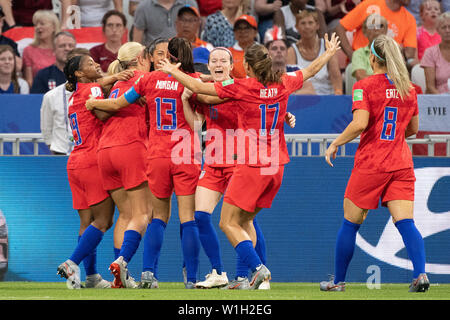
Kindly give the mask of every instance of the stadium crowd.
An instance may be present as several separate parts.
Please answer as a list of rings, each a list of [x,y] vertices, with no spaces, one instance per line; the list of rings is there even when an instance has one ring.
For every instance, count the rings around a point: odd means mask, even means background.
[[[204,0],[180,0],[128,1],[128,13],[124,12],[123,0],[96,1],[46,0],[35,2],[1,0],[0,5],[0,44],[10,46],[14,52],[16,64],[8,65],[9,49],[2,53],[2,78],[0,93],[44,93],[66,81],[62,71],[67,53],[77,45],[75,38],[70,35],[78,20],[78,27],[102,27],[105,43],[88,48],[91,55],[106,73],[109,64],[116,59],[119,48],[125,41],[135,41],[147,45],[156,38],[184,37],[190,41],[193,49],[200,47],[210,51],[215,47],[226,47],[232,52],[235,65],[232,76],[236,78],[246,77],[242,64],[243,53],[252,43],[257,42],[270,46],[275,39],[284,42],[278,55],[288,69],[296,69],[306,66],[323,51],[322,35],[336,31],[340,37],[343,49],[318,76],[313,78],[309,89],[300,90],[297,94],[350,94],[353,83],[371,74],[370,66],[361,64],[361,60],[368,55],[368,42],[381,32],[394,37],[401,46],[413,81],[420,93],[436,94],[449,92],[448,80],[450,73],[448,28],[450,21],[448,1],[430,0],[247,0],[208,1]],[[16,42],[8,36],[9,30],[15,29],[16,38],[21,27],[34,27],[34,40],[20,51]],[[193,51],[200,71],[207,72],[201,65],[207,60],[208,52],[203,50]],[[373,12],[379,15],[368,18]],[[380,9],[373,11],[374,6]]]

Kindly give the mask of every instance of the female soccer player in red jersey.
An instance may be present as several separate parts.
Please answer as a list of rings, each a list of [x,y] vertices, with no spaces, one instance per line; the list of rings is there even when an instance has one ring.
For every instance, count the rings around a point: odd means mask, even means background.
[[[129,230],[133,230],[143,234],[144,230],[140,224],[148,223],[151,216],[150,192],[148,188],[146,171],[147,167],[146,155],[147,145],[147,130],[145,120],[145,107],[135,103],[118,111],[105,121],[100,139],[98,143],[98,150],[97,157],[104,189],[108,191],[119,210],[119,214],[114,231],[114,243],[116,259],[125,254],[120,252],[124,241],[125,233]],[[150,61],[148,52],[142,44],[135,42],[127,42],[118,50],[118,59],[112,62],[107,70],[110,75],[117,74],[125,70],[132,70],[134,75],[129,80],[116,82],[110,91],[110,97],[114,98],[123,95],[134,83],[139,77],[150,70]],[[133,278],[128,276],[126,285],[115,280],[114,287],[137,287]],[[113,274],[117,270],[112,269]]]
[[[73,199],[73,207],[78,210],[81,219],[93,220],[83,233],[76,248],[69,259],[57,267],[58,274],[67,279],[68,288],[81,288],[79,265],[83,259],[93,252],[101,240],[105,231],[109,229],[112,225],[114,210],[114,204],[109,195],[102,187],[97,161],[96,151],[102,128],[102,119],[106,119],[109,115],[100,111],[91,112],[86,110],[85,103],[88,97],[103,98],[102,87],[94,81],[102,77],[97,65],[89,55],[81,55],[70,58],[65,67],[64,71],[68,82],[66,86],[68,91],[74,91],[69,100],[68,109],[69,120],[73,132],[74,142],[74,148],[69,157],[67,165],[68,177]],[[87,277],[86,282],[86,287],[92,287],[103,288],[110,287],[110,283],[102,279],[100,275],[94,270],[86,270]],[[91,267],[96,269],[95,264]]]
[[[413,279],[409,292],[425,292],[429,286],[429,281],[425,272],[425,256],[424,243],[421,235],[414,224],[413,215],[414,186],[415,178],[411,152],[405,140],[409,136],[416,134],[418,130],[418,114],[417,95],[411,84],[400,48],[391,37],[380,35],[372,42],[369,60],[375,74],[354,84],[353,91],[353,120],[347,127],[331,144],[326,152],[325,158],[328,164],[332,166],[331,159],[336,157],[338,147],[351,141],[361,134],[360,142],[355,157],[354,169],[348,182],[344,198],[344,220],[338,233],[335,251],[335,277],[320,284],[320,289],[324,291],[344,291],[347,268],[353,255],[357,231],[367,216],[368,210],[377,208],[381,197],[382,205],[388,207],[394,223],[401,235],[413,266]]]
[[[170,217],[170,210],[171,196],[174,191],[177,197],[181,227],[183,256],[186,265],[187,279],[186,288],[194,288],[197,276],[200,245],[198,230],[194,217],[194,195],[200,171],[201,155],[200,146],[184,117],[181,98],[184,87],[172,77],[160,71],[154,71],[141,76],[130,90],[122,96],[115,99],[96,100],[94,99],[87,101],[86,106],[90,110],[94,108],[109,111],[118,110],[134,102],[141,96],[145,96],[148,104],[150,125],[148,154],[148,182],[151,193],[151,202],[153,206],[153,217],[150,227],[154,226],[155,230],[149,229],[150,237],[155,236],[150,242],[153,247],[152,256],[147,259],[147,266],[144,261],[144,271],[150,271],[148,278],[140,280],[148,287],[152,287],[154,269],[154,265],[159,255],[165,227]],[[181,63],[182,68],[187,74],[195,75],[192,52],[189,42],[181,38],[172,38],[168,45],[168,52],[172,61]],[[113,264],[119,266],[122,276],[126,268],[126,258],[121,261],[116,260]],[[135,235],[136,249],[141,237]],[[193,156],[198,152],[197,158]]]
[[[234,101],[225,101],[217,97],[202,96],[198,99],[208,103],[195,102],[195,112],[188,101],[192,93],[189,89],[185,89],[182,97],[185,116],[191,127],[195,131],[195,125],[201,126],[206,119],[207,132],[205,137],[206,143],[203,171],[197,186],[195,198],[195,217],[199,230],[201,243],[212,265],[212,271],[206,276],[206,280],[197,283],[195,287],[206,288],[211,288],[224,286],[228,284],[228,279],[223,269],[218,237],[211,221],[211,215],[224,193],[233,173],[236,161],[233,155],[235,147],[235,142],[231,146],[233,150],[227,155],[226,130],[238,130],[238,118]],[[212,79],[217,83],[231,79],[230,72],[234,66],[231,52],[227,48],[217,47],[210,52],[208,64]],[[266,260],[265,251],[265,240],[255,218],[254,223],[257,239],[255,248],[264,265]],[[238,261],[236,279],[248,277],[248,266]],[[295,117],[289,113],[286,120],[293,126],[295,125]],[[266,288],[271,287],[267,281]]]
[[[327,50],[307,67],[294,73],[282,74],[273,72],[271,59],[265,47],[258,44],[253,45],[246,51],[244,64],[249,78],[222,81],[213,84],[195,81],[166,60],[161,63],[161,70],[170,74],[184,85],[194,92],[224,98],[228,98],[236,103],[240,126],[235,135],[237,139],[237,164],[225,194],[221,214],[220,226],[235,249],[239,259],[245,262],[252,271],[252,276],[247,288],[252,289],[257,289],[263,281],[271,277],[270,271],[263,265],[254,248],[256,240],[253,224],[253,219],[262,208],[269,208],[281,184],[284,166],[289,160],[284,134],[284,121],[289,95],[300,88],[305,80],[309,78],[321,69],[336,52],[339,48],[338,38],[333,34],[330,41],[325,37]],[[245,286],[245,284],[236,283],[236,285]]]

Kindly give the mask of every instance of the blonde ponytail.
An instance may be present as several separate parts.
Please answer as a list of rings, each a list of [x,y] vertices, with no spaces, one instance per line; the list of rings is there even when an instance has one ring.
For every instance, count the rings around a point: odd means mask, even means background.
[[[137,57],[141,55],[141,54],[145,48],[143,45],[137,42],[127,42],[121,46],[118,52],[117,59],[112,62],[109,66],[107,72],[110,75],[116,74],[127,69],[132,66],[137,66]]]
[[[380,35],[373,41],[373,48],[376,54],[377,62],[380,66],[386,66],[388,76],[393,82],[402,99],[409,94],[412,86],[404,59],[399,46],[393,38],[385,35]]]

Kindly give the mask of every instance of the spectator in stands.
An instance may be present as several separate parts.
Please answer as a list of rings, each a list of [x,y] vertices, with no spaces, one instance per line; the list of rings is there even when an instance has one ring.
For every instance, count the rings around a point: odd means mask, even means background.
[[[287,54],[288,44],[282,32],[281,28],[275,25],[271,28],[267,30],[264,39],[264,44],[268,50],[269,54],[272,59],[272,70],[276,72],[293,72],[299,70],[298,66],[288,65],[287,62]],[[302,88],[296,91],[295,94],[303,94],[314,95],[315,93],[314,89],[310,81],[308,80],[303,83]]]
[[[8,0],[0,0],[0,13],[4,18],[5,16],[4,23],[0,29],[0,33],[6,31],[11,28],[9,27],[11,26],[15,27],[15,22],[12,11],[12,1]]]
[[[68,21],[70,18],[70,9],[67,13],[67,9],[71,5],[75,5],[79,7],[80,19],[80,27],[96,27],[101,26],[102,17],[110,10],[116,10],[123,13],[123,0],[60,0],[62,5],[61,20],[62,29],[68,28]]]
[[[122,38],[126,30],[127,20],[125,16],[122,12],[115,10],[111,10],[104,15],[102,19],[102,29],[106,39],[106,42],[100,45],[95,46],[90,49],[90,54],[94,61],[100,64],[102,70],[105,74],[107,72],[109,64],[113,61],[117,59],[117,53],[119,49],[122,45]]]
[[[15,53],[16,64],[16,68],[21,74],[22,66],[22,60],[19,52],[17,43],[13,40],[3,35],[2,32],[5,21],[5,15],[1,7],[0,8],[0,46],[1,44],[6,45],[8,45],[13,48],[13,49]]]
[[[362,1],[360,0],[322,0],[318,1],[316,0],[316,8],[324,12],[328,30],[331,31],[335,29],[341,18],[342,18],[358,4]],[[319,5],[320,2],[323,5]]]
[[[234,30],[234,37],[236,40],[235,44],[231,47],[228,48],[232,54],[234,67],[231,72],[232,78],[246,78],[247,74],[243,64],[245,50],[249,47],[256,42],[255,40],[257,36],[257,28],[258,26],[256,20],[253,16],[247,15],[242,15],[236,19],[233,30]]]
[[[133,19],[133,23],[130,29],[129,34],[129,41],[135,41],[133,40],[134,28],[134,17],[138,4],[139,6],[140,0],[129,0],[128,7],[128,13]]]
[[[369,40],[369,44],[366,46],[358,49],[354,52],[352,56],[351,67],[352,76],[358,81],[363,79],[373,74],[373,71],[371,67],[369,58],[371,54],[370,46],[372,42],[379,34],[387,35],[388,24],[386,19],[378,14],[372,14],[366,18],[363,24],[362,30],[365,37]]]
[[[421,66],[424,70],[426,81],[426,94],[437,94],[450,93],[450,15],[450,11],[447,11],[439,16],[437,20],[437,31],[440,35],[442,40],[440,44],[431,47],[425,50],[424,56],[421,61]]]
[[[264,39],[265,34],[268,29],[272,28],[273,24],[274,13],[278,11],[281,7],[289,4],[289,0],[254,0],[254,9],[258,19],[258,30],[260,39]]]
[[[9,38],[2,35],[2,32],[5,21],[5,14],[1,6],[0,9],[0,44],[6,44],[11,46],[16,53],[17,56],[21,56],[20,55],[17,49],[17,43],[13,40]]]
[[[51,90],[44,94],[40,111],[40,126],[42,135],[45,143],[53,155],[68,155],[74,146],[71,140],[72,132],[68,119],[68,106],[67,104],[72,92],[66,90],[64,81],[64,83]],[[89,55],[88,49],[82,48],[76,48],[67,53],[67,61],[68,59],[78,55]]]
[[[300,39],[297,43],[293,44],[288,48],[287,57],[287,63],[291,65],[298,65],[299,69],[304,69],[314,60],[326,50],[324,38],[318,36],[319,28],[319,16],[316,10],[303,10],[296,16],[297,20],[296,27],[300,35]],[[339,63],[336,56],[333,56],[326,65],[316,74],[310,79],[317,95],[343,95],[343,81],[339,67]]]
[[[417,28],[417,34],[418,56],[419,62],[422,58],[426,48],[439,44],[441,42],[441,38],[439,34],[436,29],[437,19],[441,13],[441,8],[439,2],[435,0],[424,0],[420,6],[420,17],[422,25]]]
[[[283,28],[287,40],[290,47],[294,43],[295,43],[301,38],[296,27],[296,15],[304,10],[315,10],[314,6],[309,5],[307,0],[291,0],[289,4],[282,7],[275,13],[273,23]],[[319,36],[323,37],[327,30],[324,16],[322,12],[317,11],[319,22]]]
[[[195,0],[153,0],[151,1],[141,1],[138,6],[135,12],[134,21],[133,41],[139,42],[145,45],[147,45],[157,38],[161,37],[170,39],[176,35],[175,22],[179,9],[187,4],[198,8],[197,4]]]
[[[15,0],[13,1],[3,0],[0,2],[6,15],[6,20],[10,28],[17,26],[31,26],[35,25],[34,20],[34,15],[37,11],[42,10],[53,10],[52,0]]]
[[[50,65],[54,64],[56,60],[54,50],[54,45],[53,41],[54,37],[60,30],[59,19],[53,11],[47,10],[37,10],[33,16],[33,23],[35,27],[34,35],[34,39],[32,43],[23,50],[23,63],[24,77],[30,86],[32,85],[33,79],[36,75],[38,71]]]
[[[195,47],[197,48],[193,48],[193,54],[194,68],[196,72],[199,72],[203,74],[207,75],[211,74],[208,68],[208,62],[210,50],[204,47]]]
[[[423,1],[424,0],[410,0],[409,4],[406,7],[409,12],[415,17],[417,25],[421,25],[420,10],[420,6]],[[450,1],[446,0],[437,0],[440,4],[442,13],[443,12],[450,11]]]
[[[187,5],[179,9],[175,25],[177,34],[176,33],[176,37],[184,38],[190,41],[192,48],[203,47],[211,51],[214,47],[209,43],[199,38],[200,27],[201,21],[201,17],[198,9],[189,5]]]
[[[248,13],[247,0],[222,0],[222,9],[212,14],[207,17],[205,23],[201,37],[201,39],[210,43],[215,47],[232,47],[236,41],[234,34],[234,25],[237,18]]]
[[[72,33],[66,31],[62,31],[54,36],[54,48],[56,62],[51,66],[41,69],[37,74],[33,81],[31,89],[31,93],[44,93],[66,82],[66,78],[63,70],[67,60],[68,53],[76,47],[76,40]]]
[[[214,13],[222,8],[222,0],[197,0],[198,5],[200,14],[202,17],[206,17],[209,15]]]
[[[372,13],[376,12],[385,17],[388,22],[388,31],[387,35],[393,37],[403,49],[407,62],[407,67],[410,68],[414,65],[417,48],[417,32],[415,19],[407,10],[404,6],[408,4],[410,0],[364,0],[359,4],[344,17],[340,21],[336,28],[336,32],[340,39],[341,43],[341,47],[351,62],[352,55],[354,51],[368,44],[368,40],[364,35],[362,31],[362,26],[365,19]],[[352,43],[350,43],[345,32],[355,30]]]
[[[29,87],[27,83],[24,79],[17,77],[16,69],[16,65],[15,54],[14,49],[8,45],[0,45],[0,94],[7,93],[29,94]]]

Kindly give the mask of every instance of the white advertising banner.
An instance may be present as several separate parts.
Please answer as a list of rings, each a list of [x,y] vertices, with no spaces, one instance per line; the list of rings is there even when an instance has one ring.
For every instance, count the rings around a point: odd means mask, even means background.
[[[450,132],[450,95],[418,95],[419,117],[419,131],[444,132]]]

